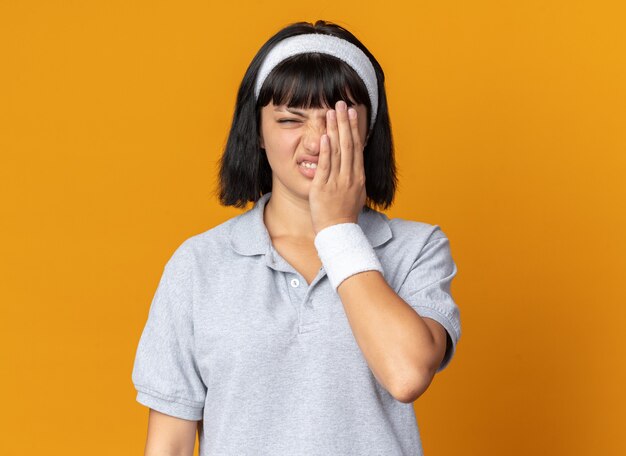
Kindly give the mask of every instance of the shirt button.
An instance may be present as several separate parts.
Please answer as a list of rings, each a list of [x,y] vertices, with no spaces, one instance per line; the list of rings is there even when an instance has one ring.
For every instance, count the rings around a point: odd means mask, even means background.
[[[299,280],[295,278],[291,280],[291,283],[290,281],[292,287],[294,287],[294,288],[299,286]]]

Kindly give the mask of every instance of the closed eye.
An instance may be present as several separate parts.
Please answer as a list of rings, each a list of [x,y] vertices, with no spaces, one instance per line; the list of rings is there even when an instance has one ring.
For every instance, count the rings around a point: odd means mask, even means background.
[[[277,121],[279,122],[278,123],[297,123],[300,122],[294,119],[282,119]]]

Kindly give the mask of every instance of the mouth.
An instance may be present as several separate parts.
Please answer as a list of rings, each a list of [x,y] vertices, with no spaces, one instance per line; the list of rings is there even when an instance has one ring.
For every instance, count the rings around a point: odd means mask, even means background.
[[[299,168],[300,167],[310,169],[315,169],[317,168],[317,164],[316,162],[312,162],[305,160],[304,160],[298,163]]]
[[[309,160],[302,160],[298,165],[298,169],[301,174],[308,179],[313,179],[317,171],[317,163],[308,161]]]
[[[309,169],[315,169],[317,166],[319,158],[319,156],[315,155],[316,156],[306,154],[302,154],[299,158],[298,156],[297,164],[300,168],[301,167]]]

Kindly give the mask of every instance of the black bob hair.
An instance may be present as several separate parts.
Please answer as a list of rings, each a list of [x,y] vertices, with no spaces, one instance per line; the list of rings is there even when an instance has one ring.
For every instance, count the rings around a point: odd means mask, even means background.
[[[255,202],[264,194],[272,191],[272,171],[264,150],[260,148],[259,137],[261,108],[271,102],[276,105],[286,104],[290,107],[311,108],[334,107],[337,101],[344,100],[348,105],[361,104],[367,106],[368,126],[368,139],[363,152],[366,190],[366,210],[375,208],[386,209],[392,204],[397,185],[397,176],[391,130],[382,68],[365,46],[351,33],[343,27],[326,21],[319,20],[314,24],[303,22],[294,23],[280,30],[263,45],[251,62],[239,87],[233,119],[224,151],[219,161],[219,184],[217,195],[221,205],[243,208],[251,201]],[[378,88],[378,110],[373,129],[370,129],[371,105],[365,85],[357,74],[349,65],[330,55],[318,53],[299,54],[284,60],[273,69],[266,79],[256,101],[254,91],[258,72],[265,57],[276,44],[286,38],[307,33],[317,33],[335,36],[346,40],[359,47],[370,60],[375,70]]]

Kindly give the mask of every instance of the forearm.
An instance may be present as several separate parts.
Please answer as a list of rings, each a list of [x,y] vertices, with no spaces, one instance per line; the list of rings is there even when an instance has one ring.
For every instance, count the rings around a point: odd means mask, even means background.
[[[424,320],[417,312],[395,293],[378,271],[367,271],[350,276],[344,280],[337,289],[356,340],[370,368],[378,381],[398,400],[410,402],[427,388],[441,360],[441,356],[429,327]]]

